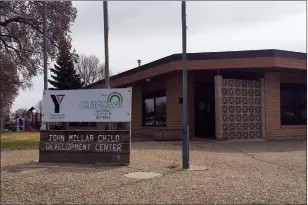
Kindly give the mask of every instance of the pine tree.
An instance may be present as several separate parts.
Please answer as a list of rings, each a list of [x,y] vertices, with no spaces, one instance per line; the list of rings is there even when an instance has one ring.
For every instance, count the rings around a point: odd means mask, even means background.
[[[49,83],[54,87],[49,89],[51,90],[62,90],[77,89],[82,88],[83,84],[80,77],[76,72],[75,68],[74,67],[74,62],[76,59],[76,54],[73,52],[71,52],[71,45],[70,40],[69,40],[64,37],[63,37],[61,41],[59,43],[59,47],[60,47],[58,56],[55,66],[54,64],[54,68],[50,68],[50,71],[55,75],[51,75],[52,80],[48,80]]]

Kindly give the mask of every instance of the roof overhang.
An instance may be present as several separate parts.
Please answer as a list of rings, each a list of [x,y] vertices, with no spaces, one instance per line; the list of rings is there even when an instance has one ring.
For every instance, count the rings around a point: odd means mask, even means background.
[[[258,51],[247,51],[225,52],[206,53],[188,54],[187,69],[190,70],[245,70],[259,70],[262,72],[266,71],[279,72],[288,70],[307,71],[307,65],[306,54],[294,52],[274,50],[260,50]],[[112,87],[116,87],[133,83],[145,79],[169,73],[175,71],[182,70],[181,54],[175,54],[131,70],[121,73],[110,78],[110,83]],[[87,88],[104,88],[104,80],[103,80],[86,87]]]

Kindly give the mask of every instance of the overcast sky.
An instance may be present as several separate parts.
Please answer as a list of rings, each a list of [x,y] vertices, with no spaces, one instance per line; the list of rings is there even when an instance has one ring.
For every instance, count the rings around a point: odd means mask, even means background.
[[[266,49],[279,49],[302,52],[306,52],[306,2],[285,1],[261,2],[252,1],[234,2],[220,1],[214,2],[202,1],[188,2],[186,3],[187,11],[187,52],[201,52]],[[144,64],[175,53],[181,53],[181,1],[139,2],[130,2],[108,1],[110,36],[109,42],[110,68],[114,74],[128,70],[137,66],[137,59],[141,59]],[[78,10],[77,18],[71,29],[73,41],[73,46],[79,54],[94,54],[104,63],[103,1],[88,2],[74,1],[73,4]],[[43,76],[33,78],[33,86],[32,90],[21,91],[12,108],[13,111],[19,108],[29,108],[42,98]]]

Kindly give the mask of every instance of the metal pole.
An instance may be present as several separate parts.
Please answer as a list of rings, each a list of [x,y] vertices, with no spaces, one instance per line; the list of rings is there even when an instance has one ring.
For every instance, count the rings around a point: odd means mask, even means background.
[[[44,61],[44,90],[47,90],[48,88],[48,78],[47,61],[47,34],[46,11],[46,1],[44,1],[43,6],[44,7],[43,10],[43,45]]]
[[[183,114],[182,141],[182,153],[183,169],[188,169],[189,167],[189,141],[188,130],[187,109],[187,66],[186,41],[187,40],[186,33],[186,28],[187,30],[186,23],[186,2],[182,0],[182,46],[183,50],[182,55],[182,62],[183,66],[182,75],[183,80],[182,84],[183,88]]]
[[[108,6],[107,1],[104,1],[103,3],[104,21],[104,35],[105,53],[105,87],[108,89],[110,89],[109,74],[109,47],[108,42],[109,38],[108,34],[109,30],[108,21]],[[108,123],[108,130],[112,129],[111,128],[111,123]]]
[[[44,90],[48,90],[48,77],[47,60],[47,31],[46,14],[46,1],[44,1],[43,4],[43,45],[44,63]],[[46,123],[46,129],[49,130],[49,123]],[[42,110],[41,111],[42,113]]]
[[[109,55],[108,38],[109,37],[108,34],[109,29],[108,22],[108,8],[107,1],[105,1],[103,2],[104,12],[104,34],[105,52],[105,82],[106,88],[110,89],[109,76]]]

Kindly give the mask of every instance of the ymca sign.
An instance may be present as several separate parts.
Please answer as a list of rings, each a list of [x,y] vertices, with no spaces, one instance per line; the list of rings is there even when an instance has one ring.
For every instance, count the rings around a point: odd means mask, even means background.
[[[128,165],[130,162],[131,138],[131,130],[63,130],[59,131],[55,130],[41,130],[40,136],[39,157],[39,162],[82,163],[93,163],[119,165]],[[117,89],[91,89],[69,90],[49,90],[43,92],[42,111],[42,122],[131,122],[132,92],[132,88],[121,88]]]
[[[131,88],[119,88],[117,89],[98,89],[64,90],[52,90],[44,91],[42,105],[42,121],[47,122],[130,122],[131,116],[131,95],[132,93]]]

